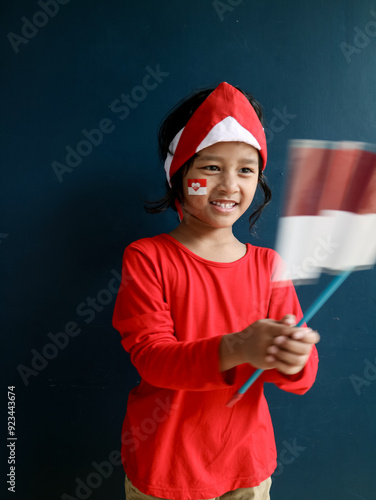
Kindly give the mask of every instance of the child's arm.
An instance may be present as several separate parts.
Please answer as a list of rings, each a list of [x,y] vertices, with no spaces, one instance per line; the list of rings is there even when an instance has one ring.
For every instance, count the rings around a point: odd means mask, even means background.
[[[141,243],[136,242],[125,249],[123,261],[122,280],[114,309],[113,324],[122,336],[121,342],[126,351],[130,353],[131,360],[145,383],[158,387],[175,390],[202,391],[227,388],[232,384],[218,369],[219,345],[224,333],[191,340],[178,340],[175,331],[175,321],[185,322],[185,318],[172,318],[171,312],[165,298],[163,284],[163,277],[151,251],[147,252]]]
[[[137,243],[129,246],[124,253],[122,280],[115,306],[113,321],[114,326],[122,335],[122,344],[126,351],[130,353],[132,362],[141,376],[147,383],[160,387],[177,390],[201,391],[226,388],[233,383],[233,373],[223,374],[224,371],[241,364],[249,366],[250,375],[253,371],[249,363],[268,368],[267,374],[268,379],[273,375],[277,385],[281,382],[282,373],[269,369],[276,367],[285,371],[299,369],[303,362],[304,353],[296,353],[296,345],[289,342],[284,345],[284,353],[268,353],[266,349],[279,344],[273,341],[281,336],[291,336],[296,329],[279,321],[268,319],[257,321],[242,332],[226,335],[219,331],[217,335],[191,340],[178,340],[175,334],[175,325],[164,297],[163,278],[150,255]],[[272,317],[281,317],[291,310],[297,314],[292,302],[285,301],[284,313],[278,308],[269,309]],[[220,368],[219,356],[223,349],[224,365]],[[283,358],[288,352],[293,368]],[[244,350],[244,344],[249,347]],[[297,329],[304,332],[304,328]]]

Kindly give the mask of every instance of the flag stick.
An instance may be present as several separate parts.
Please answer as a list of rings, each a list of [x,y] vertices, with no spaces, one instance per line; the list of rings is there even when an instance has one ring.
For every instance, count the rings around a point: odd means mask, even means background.
[[[333,279],[309,308],[303,318],[297,323],[297,327],[301,326],[303,323],[307,322],[312,318],[352,272],[352,268],[348,270],[344,271]],[[231,407],[238,401],[239,401],[244,394],[261,374],[264,370],[257,369],[244,385],[235,393],[229,401],[226,406]]]

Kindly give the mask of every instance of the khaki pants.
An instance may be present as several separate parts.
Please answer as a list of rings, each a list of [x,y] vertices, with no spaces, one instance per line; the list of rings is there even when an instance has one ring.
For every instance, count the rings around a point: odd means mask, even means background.
[[[268,478],[258,486],[251,488],[240,488],[236,490],[228,492],[220,496],[209,500],[270,500],[270,496],[269,493],[271,485],[271,478]],[[161,500],[159,498],[141,493],[131,482],[126,476],[125,483],[126,500]]]

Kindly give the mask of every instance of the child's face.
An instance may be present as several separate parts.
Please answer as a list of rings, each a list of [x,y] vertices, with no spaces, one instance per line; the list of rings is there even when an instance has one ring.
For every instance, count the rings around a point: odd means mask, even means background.
[[[258,150],[247,144],[239,142],[219,142],[200,151],[183,179],[184,200],[183,207],[184,216],[192,220],[200,221],[206,225],[218,228],[231,227],[249,207],[254,197],[258,182],[259,162]],[[207,193],[194,195],[188,193],[188,179],[206,179]]]

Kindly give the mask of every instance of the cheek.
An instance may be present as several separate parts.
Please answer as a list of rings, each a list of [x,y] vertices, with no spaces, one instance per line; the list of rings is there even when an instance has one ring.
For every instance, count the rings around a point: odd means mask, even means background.
[[[206,182],[206,179],[196,179],[188,177],[188,178],[184,180],[183,186],[184,192],[184,204],[186,209],[192,214],[198,215],[200,212],[207,204],[209,188]]]
[[[252,192],[252,197],[254,197],[257,190],[258,185],[258,181],[253,187]]]
[[[207,202],[207,196],[203,195],[196,195],[198,194],[193,195],[189,194],[185,194],[184,198],[184,202],[186,207],[190,207],[192,209],[200,210],[204,207]]]
[[[251,204],[255,196],[258,185],[258,182],[256,182],[251,185],[252,186],[247,186],[246,190],[245,190],[247,202]]]

